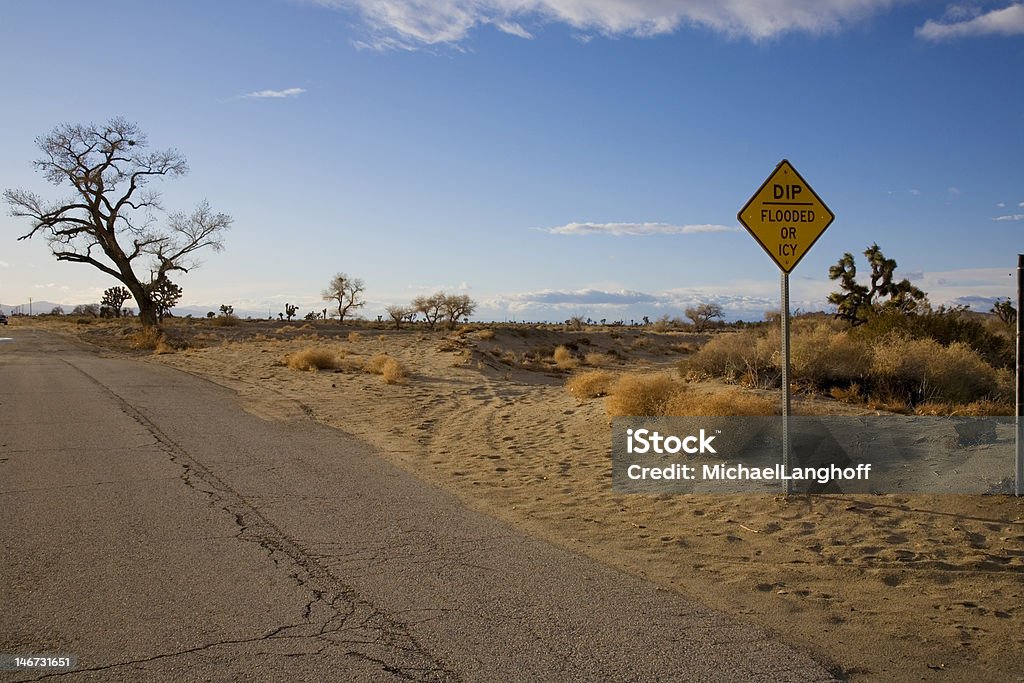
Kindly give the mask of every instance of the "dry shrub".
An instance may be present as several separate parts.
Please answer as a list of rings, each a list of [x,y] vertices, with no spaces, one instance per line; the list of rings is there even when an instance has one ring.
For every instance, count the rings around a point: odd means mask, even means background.
[[[592,370],[575,375],[567,381],[566,386],[571,395],[578,399],[586,399],[607,396],[616,376],[606,370]]]
[[[1008,401],[997,401],[984,399],[965,404],[957,404],[946,401],[928,401],[915,406],[914,415],[935,416],[943,416],[948,415],[978,417],[1003,416],[1014,416],[1016,407]]]
[[[128,340],[132,349],[141,350],[156,350],[158,346],[162,343],[166,344],[166,339],[163,333],[159,328],[153,327],[143,327],[129,335]]]
[[[651,345],[651,340],[647,337],[643,336],[639,336],[634,339],[630,345],[630,350],[641,350],[646,348]]]
[[[610,416],[651,416],[664,415],[667,405],[676,395],[685,391],[687,386],[668,375],[623,375],[611,386],[605,403],[606,411]]]
[[[872,410],[876,410],[901,414],[911,414],[911,408],[907,401],[889,397],[876,398],[870,396],[866,405]]]
[[[370,374],[381,375],[387,384],[394,384],[403,380],[407,375],[407,371],[398,360],[386,354],[376,354],[367,360],[363,366],[364,371]]]
[[[348,333],[346,338],[349,343],[357,343],[362,339],[362,335],[358,332],[352,331]]]
[[[871,354],[865,345],[853,339],[844,331],[836,331],[828,322],[819,322],[812,326],[801,326],[800,331],[794,330],[791,340],[791,368],[794,379],[818,389],[826,389],[838,385],[846,385],[866,377],[871,365]]]
[[[289,332],[297,331],[301,328],[288,324],[274,330],[276,334],[281,334]]]
[[[210,319],[209,321],[213,326],[222,327],[229,327],[238,326],[240,323],[239,317],[232,315],[227,315],[225,316],[220,316]]]
[[[596,368],[605,367],[613,364],[616,362],[616,358],[609,354],[595,351],[586,353],[584,360],[585,364]]]
[[[768,416],[780,414],[779,402],[737,389],[732,388],[708,393],[682,392],[674,395],[665,406],[665,415],[690,416]]]
[[[1000,391],[999,374],[968,346],[958,342],[945,346],[931,339],[913,339],[903,335],[891,335],[877,341],[872,348],[872,361],[870,373],[878,391],[891,397],[917,402],[933,399],[939,399],[964,404],[991,396]]]
[[[308,347],[297,352],[286,355],[284,360],[287,367],[296,370],[312,371],[323,369],[335,369],[340,367],[340,359],[337,353],[325,348]]]
[[[682,362],[681,370],[688,376],[698,379],[717,377],[728,381],[741,382],[749,386],[766,388],[776,386],[781,375],[778,365],[779,348],[777,334],[769,336],[754,330],[747,330],[736,333],[717,335],[700,348],[693,356]]]
[[[487,341],[491,340],[495,338],[496,334],[493,329],[481,329],[477,334],[478,339],[482,341]]]
[[[407,371],[397,359],[389,358],[384,364],[381,371],[382,379],[388,384],[394,384],[403,381],[407,375]]]
[[[558,369],[563,370],[571,370],[578,366],[578,360],[573,356],[571,351],[565,345],[560,345],[553,350],[552,356]]]
[[[167,342],[165,338],[161,337],[158,341],[153,351],[154,355],[161,355],[172,354],[176,352],[176,349]]]
[[[847,388],[837,387],[833,387],[829,393],[836,400],[845,403],[853,403],[861,400],[861,389],[860,384],[853,382]]]

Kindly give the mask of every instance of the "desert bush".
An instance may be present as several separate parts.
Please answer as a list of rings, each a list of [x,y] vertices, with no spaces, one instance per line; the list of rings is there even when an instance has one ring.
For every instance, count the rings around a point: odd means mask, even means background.
[[[346,338],[349,343],[357,343],[362,339],[362,335],[358,332],[354,331],[350,331]]]
[[[128,336],[128,340],[132,349],[141,350],[156,350],[159,344],[166,342],[163,332],[158,328],[151,326],[143,327]]]
[[[563,370],[571,370],[578,366],[578,360],[573,356],[571,351],[565,345],[560,345],[553,350],[552,356],[558,369]]]
[[[913,411],[915,415],[934,416],[944,416],[948,415],[977,417],[1000,416],[1014,416],[1016,407],[1009,401],[999,401],[984,399],[964,404],[959,404],[948,401],[927,401],[916,406]]]
[[[938,399],[960,403],[968,403],[997,394],[999,390],[999,378],[997,372],[980,357],[978,353],[966,345],[958,342],[945,346],[932,339],[917,339],[898,333],[882,338],[873,344],[870,374],[873,392],[882,396],[905,400],[912,405],[931,399]]]
[[[798,330],[794,329],[791,338],[791,372],[794,380],[820,390],[827,390],[838,385],[848,385],[864,378],[871,367],[871,356],[869,348],[851,337],[848,332],[835,330],[826,321]]]
[[[667,405],[673,397],[686,390],[686,385],[666,374],[657,375],[622,375],[614,383],[609,390],[605,403],[606,411],[609,416],[649,416],[664,415]]]
[[[364,371],[370,374],[381,375],[386,384],[394,384],[403,380],[407,375],[407,371],[398,360],[386,354],[376,354],[367,360],[363,366]]]
[[[859,383],[853,382],[847,387],[832,387],[829,393],[835,400],[846,403],[856,402],[862,399],[861,392],[861,387]]]
[[[234,315],[224,315],[209,319],[209,323],[215,326],[222,327],[229,327],[238,326],[240,322],[239,318]]]
[[[990,365],[997,368],[1013,368],[1013,353],[1012,344],[1007,336],[994,331],[979,320],[967,316],[961,309],[939,309],[918,315],[903,315],[893,313],[874,315],[864,324],[852,331],[853,336],[870,344],[896,334],[916,339],[932,339],[945,347],[958,342],[968,346]]]
[[[719,335],[711,339],[694,354],[680,364],[680,371],[686,376],[696,379],[719,378],[752,386],[766,388],[777,386],[781,375],[778,363],[779,352],[777,334],[770,336],[763,331],[747,330],[736,333]]]
[[[567,381],[566,386],[571,395],[579,399],[586,399],[607,396],[616,376],[606,370],[592,370],[575,375]]]
[[[692,416],[768,416],[780,414],[779,402],[734,388],[709,393],[681,392],[671,396],[665,407],[665,415]]]
[[[329,349],[313,347],[308,347],[299,351],[286,355],[284,360],[287,367],[296,370],[311,371],[323,369],[335,369],[340,367],[340,359],[337,353]]]
[[[617,360],[610,354],[593,351],[586,354],[584,358],[585,364],[596,368],[605,367],[614,364]]]
[[[493,329],[482,329],[477,332],[477,336],[479,340],[483,341],[487,341],[491,340],[495,338],[496,334]]]

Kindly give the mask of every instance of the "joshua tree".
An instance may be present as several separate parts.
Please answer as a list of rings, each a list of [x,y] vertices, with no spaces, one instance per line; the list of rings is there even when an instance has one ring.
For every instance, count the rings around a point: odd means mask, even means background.
[[[868,260],[871,270],[869,286],[856,283],[857,270],[853,255],[847,252],[829,271],[829,278],[840,282],[840,291],[831,293],[827,300],[838,308],[835,317],[849,321],[854,327],[865,323],[870,312],[889,310],[909,315],[919,311],[927,305],[927,295],[905,278],[897,283],[893,281],[897,264],[895,260],[886,258],[877,244],[873,244],[863,252]],[[889,297],[884,302],[881,297]]]
[[[106,289],[100,303],[101,307],[108,309],[114,317],[121,317],[121,310],[125,302],[131,298],[131,292],[123,286],[117,286]]]

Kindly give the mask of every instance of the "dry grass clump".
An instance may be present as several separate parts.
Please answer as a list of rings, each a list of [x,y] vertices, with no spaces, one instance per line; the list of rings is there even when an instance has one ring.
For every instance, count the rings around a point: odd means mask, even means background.
[[[581,400],[599,397],[608,395],[610,389],[617,376],[605,370],[591,370],[574,376],[567,381],[566,386],[571,395]]]
[[[596,368],[606,367],[615,363],[616,362],[616,358],[610,354],[594,351],[586,354],[584,358],[585,364]]]
[[[358,332],[354,331],[350,331],[346,338],[349,343],[357,343],[362,339],[362,335]]]
[[[578,366],[578,361],[573,355],[571,351],[564,345],[560,345],[553,350],[552,357],[555,362],[556,367],[560,370],[570,370]]]
[[[847,387],[832,387],[829,393],[835,400],[845,403],[854,403],[862,400],[861,389],[859,383],[853,382]]]
[[[621,375],[611,387],[605,402],[606,413],[610,416],[651,416],[664,415],[666,408],[674,397],[686,390],[686,385],[666,374],[657,375]]]
[[[382,376],[385,383],[390,384],[395,384],[404,380],[407,376],[407,371],[398,360],[386,354],[376,354],[367,360],[363,366],[365,372]]]
[[[336,352],[326,348],[308,347],[297,352],[285,355],[285,364],[293,370],[312,371],[323,369],[335,369],[340,367],[340,357]]]
[[[214,326],[221,327],[232,327],[240,325],[240,321],[238,317],[234,315],[226,315],[213,318],[209,320],[209,323]]]
[[[161,355],[172,354],[176,352],[176,349],[167,342],[166,338],[162,337],[161,336],[153,350],[154,355]]]
[[[496,335],[495,331],[491,329],[482,329],[477,332],[477,336],[479,340],[484,341],[488,341],[494,339]]]
[[[162,344],[166,345],[166,338],[161,330],[155,327],[143,327],[127,336],[131,348],[137,350],[155,350]]]
[[[666,404],[664,414],[680,416],[770,416],[780,414],[779,402],[734,388],[730,388],[709,393],[681,392],[672,396]]]
[[[916,406],[913,411],[915,415],[932,416],[966,416],[975,417],[1014,416],[1016,407],[1008,401],[998,401],[987,399],[983,399],[965,404],[958,404],[947,401],[927,401]]]

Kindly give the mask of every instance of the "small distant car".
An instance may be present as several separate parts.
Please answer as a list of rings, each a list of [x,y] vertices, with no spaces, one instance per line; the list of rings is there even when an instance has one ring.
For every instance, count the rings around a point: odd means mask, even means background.
[[[8,317],[0,311],[0,324],[7,325],[8,323]]]

